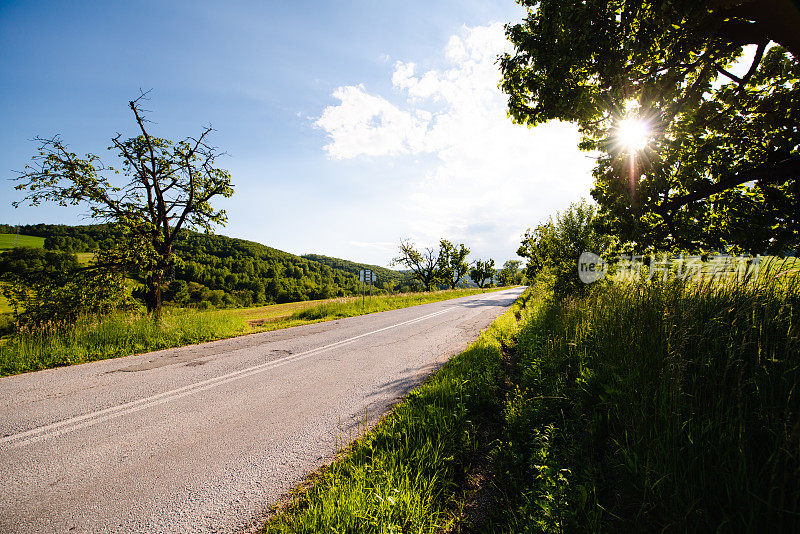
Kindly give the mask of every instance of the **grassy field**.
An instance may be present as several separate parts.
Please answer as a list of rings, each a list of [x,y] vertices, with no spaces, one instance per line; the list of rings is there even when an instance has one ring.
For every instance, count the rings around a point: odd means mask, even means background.
[[[185,309],[166,309],[162,324],[157,326],[145,315],[114,314],[100,318],[84,318],[74,325],[55,324],[47,325],[34,331],[23,331],[0,339],[0,376],[8,375],[162,349],[252,333],[289,327],[444,300],[493,290],[466,289],[415,294],[375,297],[362,308],[360,300],[355,298],[314,301],[232,310],[197,311]]]
[[[92,259],[94,259],[95,253],[91,252],[80,252],[76,254],[78,262],[81,266],[88,266]]]
[[[316,300],[286,303],[231,310],[255,328],[265,325],[267,323],[272,323],[287,319],[297,312],[318,306],[325,303],[337,301],[339,299],[328,299],[324,300]],[[355,299],[355,297],[350,298]]]
[[[0,315],[7,314],[12,312],[12,308],[11,307],[3,296],[4,295],[0,294]]]
[[[44,248],[44,238],[39,237],[11,234],[0,234],[0,252],[19,246],[23,246],[35,248]]]

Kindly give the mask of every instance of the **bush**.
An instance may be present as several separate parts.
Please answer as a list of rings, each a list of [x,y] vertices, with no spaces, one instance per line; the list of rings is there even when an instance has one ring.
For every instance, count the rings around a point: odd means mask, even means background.
[[[572,204],[568,210],[561,212],[550,218],[549,222],[525,233],[522,243],[518,250],[518,255],[527,259],[526,272],[528,279],[532,281],[539,277],[551,277],[554,293],[557,298],[584,293],[588,287],[578,278],[578,258],[584,252],[591,252],[601,256],[610,246],[610,239],[598,233],[594,227],[595,209],[585,201]]]

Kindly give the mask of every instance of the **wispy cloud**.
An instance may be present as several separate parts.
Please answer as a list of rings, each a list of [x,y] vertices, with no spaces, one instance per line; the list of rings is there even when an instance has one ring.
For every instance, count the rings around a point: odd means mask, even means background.
[[[506,113],[506,98],[498,86],[501,77],[496,57],[510,46],[505,38],[502,23],[464,29],[459,34],[452,36],[443,51],[443,68],[420,71],[414,61],[396,61],[391,76],[393,95],[371,95],[362,84],[338,87],[332,95],[340,102],[326,108],[314,124],[328,134],[329,142],[324,148],[332,159],[348,159],[364,157],[407,158],[409,166],[414,165],[409,156],[431,155],[430,164],[415,168],[403,189],[407,195],[402,234],[427,242],[435,242],[440,236],[467,242],[477,255],[512,256],[522,231],[579,198],[588,195],[593,159],[577,150],[578,132],[574,125],[554,122],[532,129],[512,124]],[[390,161],[377,160],[374,165],[387,165]]]

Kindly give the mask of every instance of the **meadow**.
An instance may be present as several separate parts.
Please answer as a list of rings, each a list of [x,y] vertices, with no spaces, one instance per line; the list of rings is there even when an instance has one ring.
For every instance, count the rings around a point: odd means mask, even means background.
[[[44,238],[31,236],[12,234],[7,234],[0,233],[0,252],[18,247],[44,248]]]
[[[99,317],[83,317],[73,324],[51,323],[32,330],[23,329],[0,339],[0,376],[8,375],[123,356],[259,332],[279,329],[428,303],[494,290],[466,289],[383,296],[368,298],[363,307],[359,298],[330,299],[323,301],[310,301],[239,309],[200,311],[192,309],[166,308],[159,325],[142,313],[117,313]]]

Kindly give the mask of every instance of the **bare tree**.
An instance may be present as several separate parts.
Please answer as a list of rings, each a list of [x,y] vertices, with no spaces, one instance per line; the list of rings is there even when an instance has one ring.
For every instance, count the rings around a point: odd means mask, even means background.
[[[28,195],[21,201],[13,203],[15,207],[24,201],[36,206],[43,201],[53,201],[63,206],[87,204],[92,218],[121,225],[128,242],[118,245],[116,259],[104,267],[121,269],[143,280],[147,290],[146,305],[156,318],[160,317],[162,291],[168,273],[174,264],[173,247],[176,238],[183,227],[210,231],[215,224],[224,225],[227,219],[225,211],[213,209],[209,201],[216,196],[229,197],[233,194],[230,172],[216,167],[216,159],[223,154],[206,142],[212,130],[211,126],[204,127],[198,137],[189,137],[177,142],[152,136],[145,127],[147,122],[140,105],[148,93],[143,93],[129,104],[140,134],[125,140],[119,133],[110,141],[122,164],[120,169],[104,165],[98,156],[90,154],[83,158],[69,151],[58,135],[51,138],[36,137],[41,144],[33,165],[28,165],[17,179],[21,182],[15,189],[27,191]],[[119,186],[112,183],[111,176],[121,173],[127,178],[127,182]]]
[[[439,268],[439,252],[436,248],[427,247],[421,252],[408,240],[402,240],[399,247],[400,255],[392,260],[392,265],[402,265],[411,271],[414,278],[420,281],[426,291],[430,291],[440,275]]]

